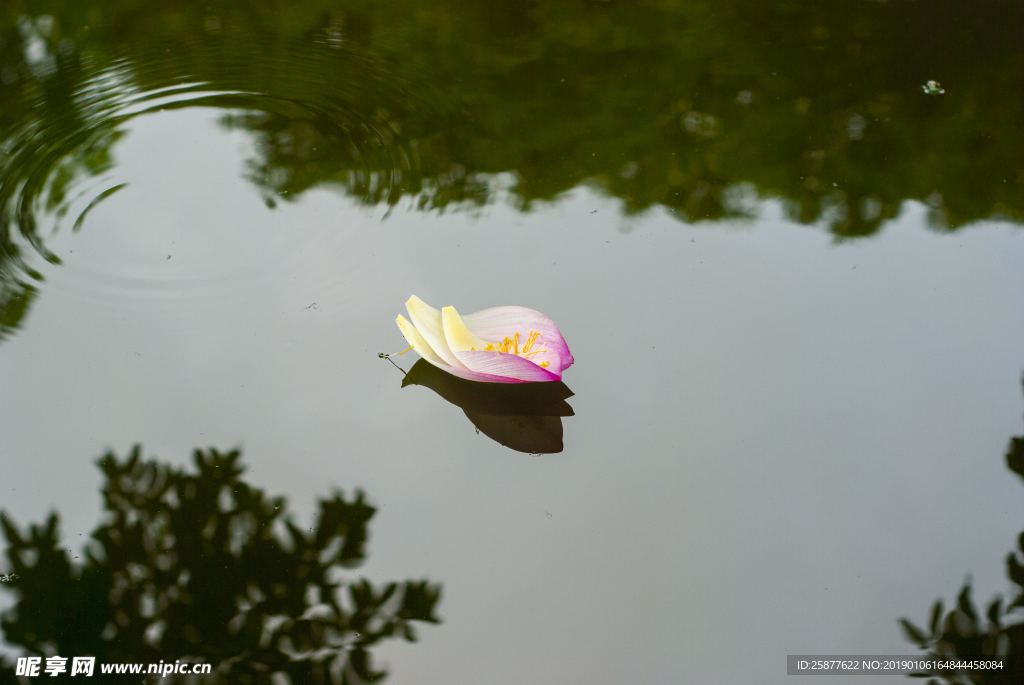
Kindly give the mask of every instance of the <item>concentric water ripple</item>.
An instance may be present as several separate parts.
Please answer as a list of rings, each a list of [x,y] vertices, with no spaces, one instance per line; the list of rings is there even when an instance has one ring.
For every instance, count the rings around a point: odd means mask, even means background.
[[[143,59],[115,58],[105,65],[88,55],[55,53],[51,70],[23,70],[33,76],[19,85],[25,105],[19,118],[6,128],[0,166],[0,339],[18,326],[45,275],[44,263],[63,264],[51,245],[60,235],[89,229],[89,214],[134,183],[115,162],[118,142],[144,119],[158,114],[198,108],[215,113],[224,132],[242,131],[250,137],[254,154],[240,174],[257,187],[268,208],[289,201],[313,187],[330,186],[367,205],[395,205],[404,194],[430,196],[431,183],[423,181],[417,143],[406,138],[392,114],[427,106],[377,61],[329,39],[286,44],[254,44],[242,59],[195,44],[186,50],[154,47]],[[185,290],[203,290],[211,279],[239,279],[242,272],[266,274],[274,266],[228,261],[208,260],[200,269],[157,270],[119,265],[116,273],[106,272],[102,259],[70,270],[71,289],[80,297],[126,303],[172,299]],[[282,244],[277,265],[288,263],[287,254],[302,251],[305,241],[294,236]],[[246,284],[241,280],[226,291],[244,292]],[[191,55],[191,64],[181,64],[182,55]],[[193,116],[184,125],[197,125]]]

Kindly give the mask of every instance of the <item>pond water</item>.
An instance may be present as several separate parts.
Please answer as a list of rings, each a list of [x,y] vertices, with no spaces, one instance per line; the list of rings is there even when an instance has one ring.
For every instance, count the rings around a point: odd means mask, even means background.
[[[6,681],[18,655],[97,656],[99,663],[206,660],[224,682],[312,682],[386,668],[388,683],[785,683],[787,654],[918,654],[898,619],[925,627],[937,597],[950,609],[966,586],[983,614],[994,598],[1021,595],[1006,573],[1024,517],[1020,480],[1024,353],[1024,156],[1020,9],[1003,3],[904,2],[552,3],[319,3],[94,3],[16,2],[0,10],[0,486],[8,552],[0,564]],[[408,346],[394,322],[410,295],[466,313],[504,304],[534,308],[555,320],[575,359],[558,386],[521,388],[515,398],[455,383],[401,350]],[[964,605],[924,647],[963,655]],[[978,630],[1020,667],[1024,642],[979,618]],[[349,594],[364,578],[377,590],[398,580],[392,599]],[[150,467],[123,463],[136,444]],[[60,527],[28,534],[54,511]],[[220,460],[238,448],[242,474]],[[341,586],[334,605],[325,578]]]

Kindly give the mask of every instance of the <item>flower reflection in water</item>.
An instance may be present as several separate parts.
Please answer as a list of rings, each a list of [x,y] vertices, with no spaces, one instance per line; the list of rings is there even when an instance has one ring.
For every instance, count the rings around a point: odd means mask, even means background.
[[[574,394],[562,381],[555,381],[542,383],[512,384],[478,383],[453,376],[421,359],[412,368],[404,378],[402,387],[417,385],[429,388],[449,402],[461,408],[478,430],[504,446],[517,451],[534,454],[551,454],[563,451],[563,431],[561,417],[574,415],[573,408],[565,401]]]

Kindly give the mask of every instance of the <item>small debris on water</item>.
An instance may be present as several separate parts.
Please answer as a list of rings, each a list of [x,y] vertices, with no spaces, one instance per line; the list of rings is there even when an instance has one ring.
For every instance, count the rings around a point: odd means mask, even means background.
[[[928,80],[926,84],[922,86],[922,90],[925,94],[934,95],[943,94],[946,92],[937,81],[933,80]]]
[[[854,113],[849,119],[847,123],[847,132],[850,140],[861,140],[864,136],[864,131],[867,122],[862,115]]]

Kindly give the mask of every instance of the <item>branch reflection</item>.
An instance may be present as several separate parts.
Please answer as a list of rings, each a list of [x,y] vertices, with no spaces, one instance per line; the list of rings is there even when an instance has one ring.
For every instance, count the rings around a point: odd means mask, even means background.
[[[1007,575],[1013,586],[1013,596],[1004,604],[1006,598],[996,597],[982,613],[971,597],[971,584],[969,580],[962,586],[955,605],[949,612],[945,611],[942,599],[937,600],[931,610],[928,624],[923,629],[905,618],[899,619],[906,638],[931,657],[945,659],[1005,659],[1003,668],[962,672],[950,669],[930,669],[926,675],[933,677],[927,682],[936,685],[958,685],[965,682],[974,685],[1010,685],[1024,682],[1024,624],[1021,620],[1020,610],[1024,607],[1024,531],[1018,537],[1018,549],[1010,552],[1006,558]],[[1005,457],[1007,468],[1024,479],[1024,436],[1011,437]]]
[[[386,674],[371,667],[370,648],[383,640],[400,636],[415,641],[414,622],[438,623],[434,613],[441,587],[424,580],[374,585],[364,578],[346,580],[342,573],[364,561],[367,526],[375,511],[358,489],[349,500],[340,492],[318,502],[315,526],[301,529],[286,512],[284,497],[269,497],[243,480],[240,452],[195,451],[195,472],[141,457],[139,446],[123,462],[110,453],[97,462],[107,478],[102,490],[108,519],[94,530],[80,560],[59,538],[59,514],[22,532],[5,512],[0,512],[0,522],[7,540],[8,580],[1,587],[16,594],[16,605],[3,614],[2,628],[7,642],[21,647],[31,656],[54,657],[96,656],[95,675],[106,683],[101,664],[207,663],[214,669],[203,683],[358,683],[379,680]],[[0,661],[0,684],[19,682],[11,668]],[[172,683],[193,676],[172,676]]]
[[[560,453],[563,449],[563,429],[560,417],[574,416],[573,408],[565,401],[574,394],[563,382],[501,384],[472,382],[448,374],[421,359],[412,368],[404,378],[402,386],[417,385],[429,388],[449,402],[463,409],[464,413],[479,431],[504,446],[520,452],[539,454]]]

